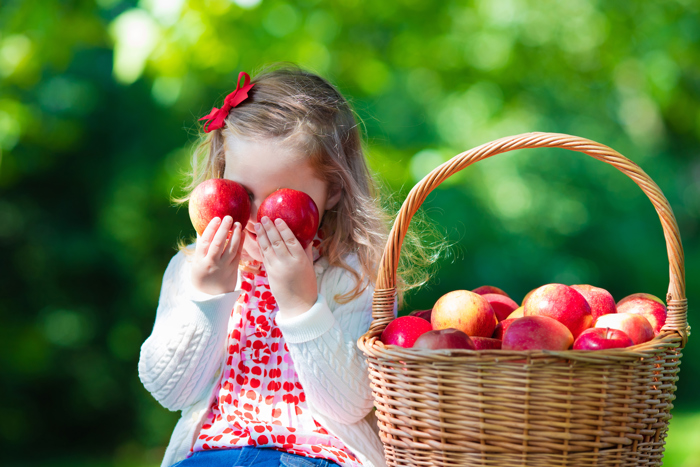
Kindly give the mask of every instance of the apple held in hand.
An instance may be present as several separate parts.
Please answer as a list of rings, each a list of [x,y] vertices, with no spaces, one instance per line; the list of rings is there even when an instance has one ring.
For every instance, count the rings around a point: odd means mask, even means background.
[[[460,349],[475,350],[475,344],[469,336],[463,332],[452,328],[436,330],[427,331],[418,337],[413,345],[414,348],[429,349]]]
[[[650,341],[654,336],[654,331],[651,325],[647,319],[641,315],[637,314],[623,313],[616,313],[600,316],[595,323],[595,328],[609,328],[621,330],[628,335],[635,345]]]
[[[234,223],[239,222],[244,228],[250,216],[250,198],[246,190],[239,184],[231,180],[218,178],[212,178],[201,183],[191,192],[188,209],[191,221],[198,234],[202,235],[211,220],[216,217],[222,219],[227,215],[231,216]]]
[[[527,316],[525,317],[516,319],[507,329],[503,336],[502,349],[507,350],[567,350],[574,343],[574,338],[571,332],[565,325],[554,319],[547,316]]]
[[[497,323],[495,312],[487,300],[482,296],[466,290],[456,290],[443,295],[435,304],[432,311],[431,320],[432,327],[437,330],[441,329],[454,328],[464,332],[471,337],[476,336],[491,337]]]
[[[581,333],[572,346],[574,350],[597,350],[628,347],[634,345],[632,339],[624,332],[618,329],[606,328],[589,328]]]
[[[566,326],[571,332],[575,338],[592,325],[593,320],[590,307],[585,298],[577,290],[562,284],[547,284],[533,291],[524,303],[524,316],[546,316],[555,319]]]
[[[257,222],[261,222],[262,218],[266,216],[272,221],[279,218],[283,220],[294,234],[304,249],[310,244],[317,232],[319,225],[319,212],[315,203],[311,197],[303,192],[287,188],[283,188],[274,192],[265,199],[260,206],[257,213]]]
[[[412,347],[419,336],[431,330],[432,328],[429,322],[424,319],[413,316],[403,316],[395,319],[389,323],[380,336],[380,340],[386,345],[396,345],[407,348]]]
[[[627,297],[621,300],[617,308],[618,313],[638,314],[646,318],[652,326],[655,335],[658,335],[666,321],[667,315],[667,307],[655,297],[651,298],[646,297],[650,294],[634,294],[635,296]]]
[[[617,313],[617,308],[614,299],[608,291],[604,289],[585,284],[573,285],[571,287],[580,293],[587,301],[591,309],[591,314],[594,322],[599,317],[606,314]]]

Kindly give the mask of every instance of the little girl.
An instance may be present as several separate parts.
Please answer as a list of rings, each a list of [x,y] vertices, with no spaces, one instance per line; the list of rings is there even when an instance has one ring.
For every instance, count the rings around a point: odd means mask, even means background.
[[[250,82],[247,74],[241,73],[236,90],[227,96],[223,106],[203,118],[206,135],[195,152],[191,188],[210,178],[220,176],[240,183],[250,193],[251,213],[246,225],[234,224],[229,216],[213,219],[194,246],[182,247],[165,271],[153,332],[142,346],[138,371],[143,384],[164,407],[183,412],[170,440],[162,466],[199,466],[385,466],[382,445],[367,417],[372,415],[373,402],[365,360],[355,343],[370,325],[373,284],[386,236],[386,216],[378,204],[375,184],[366,165],[356,120],[346,100],[326,80],[293,67],[263,73]],[[305,250],[282,220],[256,219],[261,201],[280,187],[307,192],[318,206],[321,221],[316,240]]]

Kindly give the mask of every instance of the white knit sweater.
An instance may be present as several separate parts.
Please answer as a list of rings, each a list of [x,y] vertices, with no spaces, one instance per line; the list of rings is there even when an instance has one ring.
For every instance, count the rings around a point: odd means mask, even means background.
[[[352,274],[342,268],[329,267],[326,258],[321,258],[315,264],[319,295],[317,302],[305,314],[288,319],[278,312],[276,322],[283,334],[314,418],[352,450],[365,467],[386,467],[382,445],[376,433],[376,421],[373,417],[373,401],[364,357],[356,346],[357,339],[368,329],[371,319],[371,304],[373,287],[369,287],[357,298],[346,304],[338,304],[333,298],[352,289],[355,284]],[[191,448],[214,398],[223,365],[228,320],[240,290],[225,294],[210,295],[197,291],[191,284],[191,257],[179,252],[172,259],[165,272],[153,331],[142,347],[138,366],[140,379],[148,391],[165,407],[172,411],[181,410],[182,414],[172,435],[161,466],[167,467],[185,458]],[[359,269],[357,256],[349,256],[346,260],[350,266]]]

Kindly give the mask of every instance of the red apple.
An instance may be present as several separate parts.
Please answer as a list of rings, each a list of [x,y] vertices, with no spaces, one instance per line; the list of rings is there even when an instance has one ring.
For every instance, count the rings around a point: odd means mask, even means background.
[[[420,318],[424,319],[430,322],[431,320],[432,309],[428,310],[416,310],[410,313],[409,312],[409,316],[416,316]]]
[[[494,310],[498,321],[501,321],[505,319],[514,311],[519,307],[517,303],[508,297],[500,294],[490,293],[482,295],[489,303]]]
[[[488,301],[482,296],[466,290],[456,290],[443,295],[435,304],[432,311],[431,320],[432,327],[437,330],[441,329],[454,328],[462,331],[471,337],[474,336],[489,337],[493,334],[497,321],[495,313]]]
[[[380,336],[380,340],[386,345],[396,345],[407,348],[412,347],[419,336],[432,329],[430,325],[426,320],[413,316],[404,316],[395,319],[389,323]]]
[[[190,196],[188,209],[191,221],[198,234],[202,235],[211,220],[216,217],[222,219],[227,215],[232,216],[234,223],[239,222],[244,228],[250,216],[250,197],[246,190],[239,184],[231,180],[218,178],[212,178],[201,183],[193,190]]]
[[[516,319],[508,328],[504,334],[502,344],[502,349],[507,350],[566,350],[573,344],[574,338],[571,332],[565,325],[554,319],[547,316],[528,316]]]
[[[600,316],[596,321],[595,328],[609,328],[621,330],[628,335],[635,345],[650,341],[654,336],[654,331],[651,325],[647,319],[641,315],[628,313],[617,313]]]
[[[500,339],[481,337],[476,336],[471,338],[473,342],[476,350],[498,349],[502,349],[502,342]]]
[[[283,188],[274,192],[265,199],[260,206],[257,213],[257,221],[261,222],[262,218],[266,216],[273,221],[278,218],[282,219],[294,234],[304,249],[310,244],[316,234],[319,224],[319,212],[315,203],[311,197],[303,192],[287,188]]]
[[[667,314],[666,306],[656,300],[640,296],[630,298],[621,302],[617,309],[618,313],[624,313],[637,314],[645,317],[652,326],[655,336],[659,334],[666,320]]]
[[[598,350],[614,348],[622,348],[634,345],[632,339],[624,332],[618,329],[604,328],[589,328],[581,333],[572,346],[574,350]]]
[[[476,293],[480,295],[491,294],[497,294],[502,295],[508,297],[508,294],[501,289],[494,286],[486,285],[484,285],[472,290],[472,292]]]
[[[521,306],[512,312],[506,319],[514,319],[524,317],[524,307]]]
[[[462,349],[475,350],[475,344],[469,336],[463,332],[452,328],[436,330],[427,331],[418,337],[413,345],[414,348],[429,349]]]
[[[573,288],[562,284],[548,284],[538,288],[529,296],[524,306],[524,316],[547,316],[556,320],[568,327],[575,339],[584,330],[590,327],[593,321],[590,307],[585,298]]]
[[[494,331],[493,338],[503,340],[503,335],[512,322],[513,322],[518,318],[508,318],[499,322],[496,327]]]
[[[581,284],[579,285],[572,285],[571,287],[580,293],[587,301],[591,309],[591,313],[593,321],[603,315],[617,312],[616,304],[613,297],[607,290],[589,285],[585,284]]]
[[[646,298],[657,302],[664,305],[666,304],[661,299],[654,295],[646,293],[637,293],[626,296],[616,303],[618,307],[627,301],[636,298]]]
[[[534,289],[533,289],[526,294],[521,303],[521,306],[524,306],[527,300],[530,296],[533,293],[538,289],[536,288]]]

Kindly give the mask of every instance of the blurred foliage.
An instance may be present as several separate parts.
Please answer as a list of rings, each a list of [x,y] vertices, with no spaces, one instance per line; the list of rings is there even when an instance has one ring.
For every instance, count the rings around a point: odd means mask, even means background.
[[[161,408],[141,386],[136,371],[139,348],[152,326],[162,274],[179,238],[193,235],[186,210],[172,208],[169,197],[179,191],[190,148],[199,127],[196,121],[233,88],[239,70],[253,71],[274,61],[292,61],[328,77],[350,98],[364,124],[371,163],[398,201],[431,169],[456,154],[496,138],[529,131],[563,132],[586,137],[611,146],[638,163],[659,184],[675,210],[685,248],[690,322],[700,324],[694,306],[700,299],[700,4],[691,0],[637,2],[578,0],[393,1],[159,0],[9,0],[0,5],[0,340],[1,346],[0,427],[5,465],[157,465],[178,415]],[[454,246],[440,262],[430,285],[408,297],[406,310],[428,307],[445,291],[491,284],[503,288],[519,301],[529,289],[549,282],[588,283],[609,289],[617,299],[639,291],[664,297],[668,281],[667,257],[658,217],[638,187],[613,168],[580,154],[559,150],[510,152],[479,163],[447,180],[425,203],[425,211]],[[682,364],[676,404],[683,410],[699,409],[700,350],[692,337]]]

